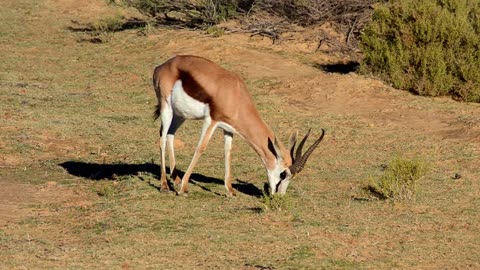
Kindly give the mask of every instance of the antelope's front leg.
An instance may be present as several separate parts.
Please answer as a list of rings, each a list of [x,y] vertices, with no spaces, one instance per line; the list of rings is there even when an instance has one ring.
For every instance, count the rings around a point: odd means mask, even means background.
[[[189,166],[182,179],[180,191],[177,193],[180,195],[186,195],[188,192],[188,182],[192,172],[201,155],[205,150],[212,135],[217,125],[216,121],[212,121],[211,119],[206,119],[203,126],[201,136],[193,157],[191,162]]]
[[[224,144],[225,172],[225,177],[224,179],[225,187],[227,190],[227,197],[231,197],[236,195],[234,189],[232,188],[231,177],[231,153],[233,136],[232,132],[224,131],[224,140],[225,146]]]

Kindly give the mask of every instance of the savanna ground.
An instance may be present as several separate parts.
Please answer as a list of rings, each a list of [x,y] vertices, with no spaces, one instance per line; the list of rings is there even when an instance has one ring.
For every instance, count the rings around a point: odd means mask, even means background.
[[[237,34],[214,38],[192,31],[159,29],[147,36],[138,35],[138,30],[123,31],[112,36],[110,42],[97,44],[82,41],[86,34],[69,30],[74,21],[87,23],[113,11],[103,1],[45,0],[3,0],[0,14],[0,269],[13,269],[274,269],[478,269],[480,265],[480,105],[459,103],[446,98],[424,98],[393,89],[377,80],[353,74],[329,73],[321,70],[337,57],[315,52],[315,44],[286,42],[273,46],[269,40]],[[189,198],[162,193],[157,190],[159,169],[158,123],[152,122],[151,115],[155,99],[151,84],[151,74],[154,67],[174,55],[181,53],[207,57],[238,73],[246,80],[261,114],[284,142],[293,128],[304,132],[311,126],[317,134],[321,127],[327,129],[327,135],[302,172],[289,187],[291,205],[279,212],[266,209],[260,198],[266,177],[259,158],[238,136],[234,139],[233,156],[236,198],[226,198],[223,183],[223,137],[218,131],[194,172]],[[415,201],[356,201],[366,178],[381,173],[381,166],[397,155],[420,158],[428,163],[430,167]],[[200,123],[188,122],[178,131],[177,157],[180,169],[186,170],[198,138]]]

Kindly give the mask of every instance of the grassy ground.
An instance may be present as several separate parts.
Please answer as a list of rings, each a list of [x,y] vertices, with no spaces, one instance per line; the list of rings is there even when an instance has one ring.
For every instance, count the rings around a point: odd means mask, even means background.
[[[480,267],[479,185],[480,169],[480,106],[473,104],[457,103],[450,100],[415,97],[392,89],[373,79],[352,75],[327,74],[311,66],[325,56],[300,54],[294,50],[279,52],[266,41],[241,36],[227,36],[216,39],[188,31],[160,30],[146,38],[131,30],[114,34],[108,43],[95,44],[83,41],[89,35],[67,29],[74,21],[89,22],[112,12],[102,1],[36,0],[4,1],[0,13],[0,200],[0,269],[90,269],[95,267],[103,269],[390,269],[475,269]],[[304,170],[289,187],[291,205],[282,211],[267,210],[260,197],[266,177],[259,158],[238,136],[234,139],[233,170],[238,196],[232,199],[224,197],[222,135],[218,131],[195,171],[188,199],[158,192],[158,123],[152,123],[151,114],[155,99],[151,84],[152,69],[175,53],[190,53],[205,56],[242,75],[246,80],[261,114],[285,142],[291,129],[327,128],[327,136]],[[353,200],[368,177],[381,173],[381,165],[399,154],[408,157],[419,157],[431,167],[415,201],[404,202]],[[189,122],[177,134],[184,144],[177,152],[180,169],[186,169],[198,137],[201,123]]]

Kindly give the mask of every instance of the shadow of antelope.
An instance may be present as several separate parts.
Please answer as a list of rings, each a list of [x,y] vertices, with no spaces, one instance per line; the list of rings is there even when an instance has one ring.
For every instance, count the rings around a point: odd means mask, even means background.
[[[153,163],[133,164],[126,164],[122,163],[108,164],[90,163],[78,161],[66,161],[58,165],[67,171],[69,174],[91,180],[114,180],[121,176],[138,176],[142,173],[147,173],[152,175],[156,178],[159,179],[160,166]],[[191,183],[198,186],[202,189],[220,196],[224,196],[222,194],[215,192],[200,184],[201,183],[207,184],[212,183],[224,186],[224,181],[217,178],[205,176],[201,174],[195,173],[191,175]],[[263,194],[262,190],[250,183],[237,179],[233,186],[233,188],[240,192],[250,196],[261,197]],[[182,178],[185,172],[177,169],[179,176]],[[156,186],[148,181],[147,182],[152,186],[159,190],[161,189]],[[170,186],[171,190],[174,190],[172,186]],[[166,170],[170,171],[169,166]],[[145,180],[141,177],[142,180]]]

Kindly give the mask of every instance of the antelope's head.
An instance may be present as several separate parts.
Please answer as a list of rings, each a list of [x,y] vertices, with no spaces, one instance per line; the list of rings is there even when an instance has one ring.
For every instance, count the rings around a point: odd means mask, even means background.
[[[300,142],[296,151],[295,150],[297,143],[298,130],[293,132],[292,133],[289,140],[289,152],[283,153],[281,144],[276,139],[272,142],[269,137],[268,142],[268,148],[276,156],[276,162],[273,168],[267,170],[268,181],[270,189],[270,194],[272,195],[276,193],[285,194],[291,179],[303,169],[309,157],[319,144],[325,135],[325,130],[322,128],[322,133],[318,139],[302,154],[302,150],[306,141],[310,134],[311,128]]]

